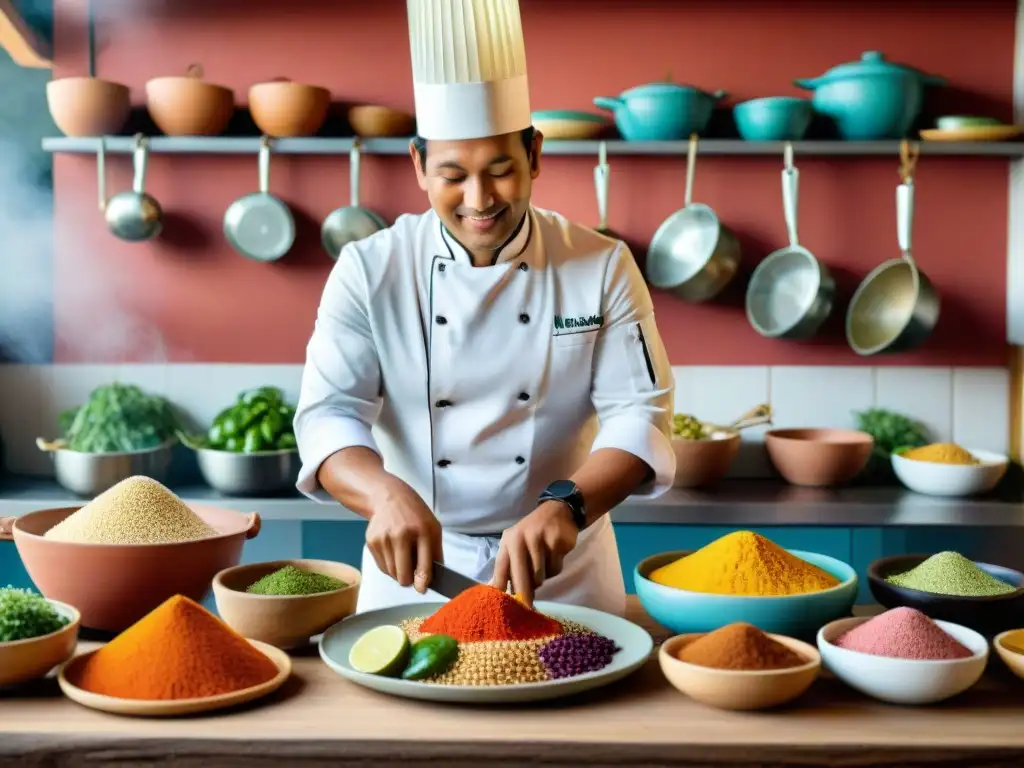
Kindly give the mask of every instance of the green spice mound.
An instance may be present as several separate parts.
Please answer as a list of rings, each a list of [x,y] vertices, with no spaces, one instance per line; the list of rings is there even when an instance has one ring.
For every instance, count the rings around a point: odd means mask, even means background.
[[[947,551],[935,554],[911,570],[886,577],[887,582],[896,586],[932,593],[966,597],[982,597],[1003,595],[1014,592],[1018,587],[997,579],[981,569],[967,558],[957,552]]]
[[[49,602],[39,595],[27,590],[8,587],[0,590],[0,642],[13,642],[42,636],[58,631],[70,622],[67,618],[59,614]]]
[[[264,595],[288,596],[317,594],[343,588],[348,585],[341,580],[326,575],[308,571],[289,565],[263,577],[248,587],[246,591],[253,594]]]

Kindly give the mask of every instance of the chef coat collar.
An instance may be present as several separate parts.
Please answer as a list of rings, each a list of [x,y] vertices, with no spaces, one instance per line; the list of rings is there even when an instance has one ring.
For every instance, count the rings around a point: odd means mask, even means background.
[[[533,210],[531,205],[518,228],[509,240],[502,246],[498,250],[492,266],[502,264],[517,258],[522,257],[529,261],[528,247],[532,244],[532,234],[535,227],[533,221]],[[440,239],[446,253],[457,263],[472,266],[473,262],[470,254],[444,226],[438,218],[438,230]]]

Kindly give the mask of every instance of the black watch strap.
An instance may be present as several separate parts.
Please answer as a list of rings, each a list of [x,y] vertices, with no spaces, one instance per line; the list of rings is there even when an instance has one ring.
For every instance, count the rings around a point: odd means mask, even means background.
[[[560,480],[552,483],[541,493],[538,499],[539,504],[548,501],[558,501],[563,503],[569,508],[574,522],[579,530],[583,530],[587,523],[584,499],[582,493],[575,483],[569,480]]]

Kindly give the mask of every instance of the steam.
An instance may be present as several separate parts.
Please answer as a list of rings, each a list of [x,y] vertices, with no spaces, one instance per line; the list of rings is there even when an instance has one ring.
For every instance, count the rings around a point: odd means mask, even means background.
[[[47,171],[41,166],[45,156],[9,141],[0,141],[0,350],[9,362],[42,363],[51,361],[54,343],[73,350],[76,359],[102,361],[121,360],[130,355],[133,362],[167,362],[167,346],[160,331],[153,323],[125,308],[130,287],[125,271],[101,267],[85,253],[67,253],[61,260],[60,285],[74,287],[73,294],[61,297],[61,305],[54,305],[56,232],[67,235],[60,247],[74,249],[102,247],[86,236],[76,242],[75,232],[94,233],[96,220],[85,222],[84,216],[99,217],[95,188],[80,190],[91,205],[80,198],[70,208],[61,210],[60,221],[53,216],[53,197]],[[65,318],[57,339],[55,314]]]

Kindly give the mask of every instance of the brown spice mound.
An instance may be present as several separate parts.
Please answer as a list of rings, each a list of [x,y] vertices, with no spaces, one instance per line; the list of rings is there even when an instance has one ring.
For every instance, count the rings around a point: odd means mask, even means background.
[[[687,644],[676,655],[681,661],[701,666],[734,670],[766,670],[785,669],[803,665],[808,661],[800,655],[754,626],[742,621],[722,627]]]

